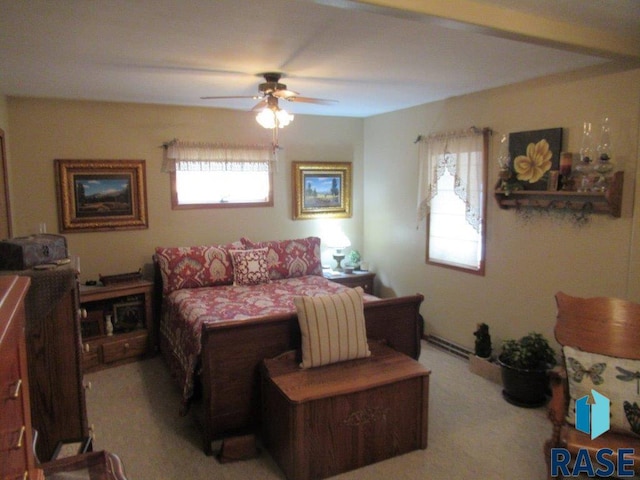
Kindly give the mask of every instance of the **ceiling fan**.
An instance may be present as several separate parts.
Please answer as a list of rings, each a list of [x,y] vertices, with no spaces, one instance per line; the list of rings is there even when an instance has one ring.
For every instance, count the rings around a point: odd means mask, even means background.
[[[338,102],[333,100],[305,97],[301,96],[298,92],[288,90],[286,85],[279,82],[282,77],[282,73],[276,72],[267,72],[260,75],[262,75],[266,81],[258,86],[259,94],[252,96],[205,96],[199,98],[208,100],[238,98],[249,98],[261,100],[250,110],[255,111],[266,109],[275,120],[276,126],[283,127],[291,121],[293,117],[279,107],[277,100],[282,99],[292,102],[310,103],[317,104],[330,105]],[[270,124],[264,128],[275,128]],[[289,121],[286,121],[286,116],[290,117]],[[282,118],[275,118],[280,115]],[[278,112],[284,112],[280,114]]]

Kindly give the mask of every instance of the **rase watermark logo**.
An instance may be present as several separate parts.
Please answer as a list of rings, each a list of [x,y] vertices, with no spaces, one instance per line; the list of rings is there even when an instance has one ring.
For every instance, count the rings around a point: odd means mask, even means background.
[[[634,448],[621,448],[616,451],[609,448],[601,448],[596,452],[595,465],[591,458],[587,449],[583,448],[579,449],[574,459],[572,459],[569,450],[562,448],[551,448],[551,477],[576,477],[584,473],[590,477],[610,477],[615,475],[619,478],[634,478],[633,463]],[[598,437],[610,429],[610,403],[608,398],[592,389],[590,394],[576,400],[576,411],[575,426],[577,430],[590,435],[592,440]],[[569,467],[573,460],[573,468]],[[616,470],[616,457],[618,458]]]

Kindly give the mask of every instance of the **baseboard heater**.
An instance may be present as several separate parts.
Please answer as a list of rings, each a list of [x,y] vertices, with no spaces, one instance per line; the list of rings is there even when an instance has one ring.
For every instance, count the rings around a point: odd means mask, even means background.
[[[450,341],[438,336],[434,335],[425,335],[424,338],[427,342],[439,348],[464,359],[468,360],[469,356],[473,355],[473,351],[467,348]]]

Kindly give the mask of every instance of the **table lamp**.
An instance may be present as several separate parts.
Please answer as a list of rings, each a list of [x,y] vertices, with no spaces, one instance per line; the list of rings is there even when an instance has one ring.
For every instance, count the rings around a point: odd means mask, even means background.
[[[350,241],[346,235],[342,232],[338,232],[332,236],[328,243],[328,246],[334,249],[333,257],[337,264],[335,270],[340,272],[344,270],[341,264],[345,257],[345,249],[351,245]]]

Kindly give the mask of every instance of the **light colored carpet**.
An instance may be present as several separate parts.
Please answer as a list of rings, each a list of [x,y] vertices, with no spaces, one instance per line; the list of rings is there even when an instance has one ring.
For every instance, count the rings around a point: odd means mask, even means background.
[[[552,432],[545,408],[525,409],[512,406],[502,399],[500,386],[469,372],[468,362],[423,342],[420,361],[431,370],[430,391],[429,447],[425,450],[419,450],[334,477],[341,480],[408,479],[487,479],[534,480],[547,478],[542,445]],[[94,450],[104,449],[119,455],[124,464],[129,480],[185,480],[208,479],[238,480],[285,479],[284,475],[264,449],[258,458],[234,463],[220,464],[215,457],[207,457],[202,452],[199,431],[191,416],[179,417],[178,412],[180,395],[161,358],[157,356],[151,359],[86,375],[85,381],[91,381],[92,387],[87,393],[89,423],[93,425],[95,432]]]

